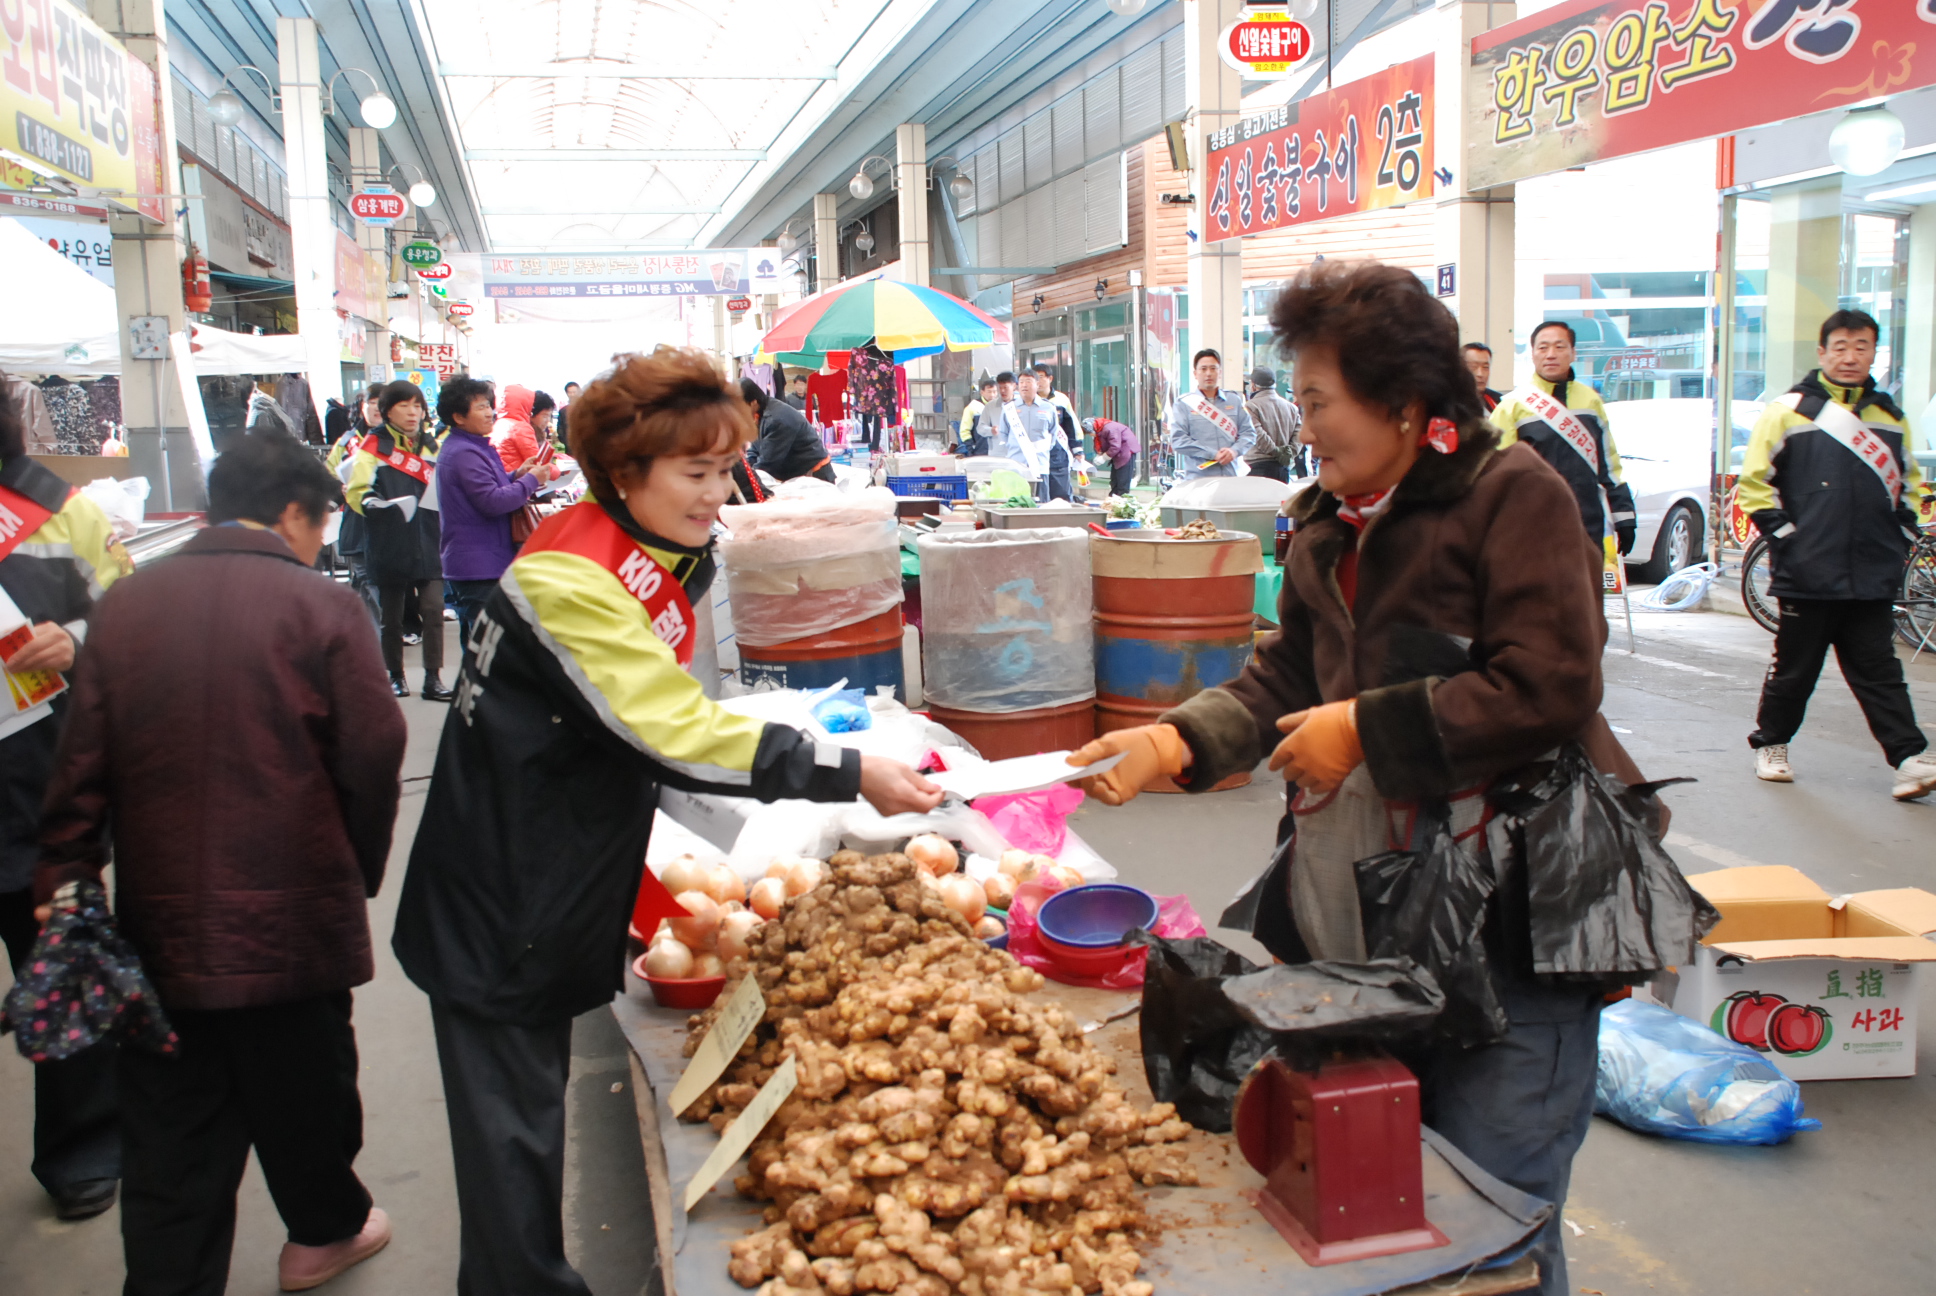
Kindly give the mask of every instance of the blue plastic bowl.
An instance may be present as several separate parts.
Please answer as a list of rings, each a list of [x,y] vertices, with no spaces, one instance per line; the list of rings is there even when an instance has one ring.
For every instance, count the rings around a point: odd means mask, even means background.
[[[1121,946],[1126,930],[1151,927],[1158,917],[1158,903],[1151,894],[1135,887],[1116,883],[1097,883],[1069,889],[1053,894],[1041,906],[1036,917],[1043,934],[1065,945],[1094,949]]]
[[[1113,531],[1141,529],[1141,523],[1134,519],[1110,519],[1105,524],[1107,529]]]

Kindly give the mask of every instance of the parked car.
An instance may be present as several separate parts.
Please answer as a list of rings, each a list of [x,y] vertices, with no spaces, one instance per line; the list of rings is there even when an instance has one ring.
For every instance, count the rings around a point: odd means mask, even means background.
[[[1630,579],[1639,583],[1659,583],[1672,573],[1703,560],[1707,530],[1706,518],[1712,476],[1714,404],[1702,397],[1607,402],[1612,434],[1636,505],[1637,537],[1627,561]]]

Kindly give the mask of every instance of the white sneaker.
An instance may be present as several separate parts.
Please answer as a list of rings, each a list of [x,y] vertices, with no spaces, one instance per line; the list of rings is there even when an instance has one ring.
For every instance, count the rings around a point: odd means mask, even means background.
[[[1789,760],[1789,749],[1787,744],[1773,744],[1756,749],[1755,771],[1757,778],[1768,782],[1789,783],[1794,782],[1792,769]]]
[[[1898,800],[1918,799],[1936,789],[1936,759],[1926,752],[1907,759],[1897,767],[1893,797]]]

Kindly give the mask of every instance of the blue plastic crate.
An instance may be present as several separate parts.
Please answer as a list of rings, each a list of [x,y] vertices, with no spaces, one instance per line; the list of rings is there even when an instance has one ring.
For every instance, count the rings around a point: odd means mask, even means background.
[[[897,496],[933,496],[945,499],[966,501],[969,497],[968,478],[964,475],[927,475],[891,476],[886,478],[888,488]]]

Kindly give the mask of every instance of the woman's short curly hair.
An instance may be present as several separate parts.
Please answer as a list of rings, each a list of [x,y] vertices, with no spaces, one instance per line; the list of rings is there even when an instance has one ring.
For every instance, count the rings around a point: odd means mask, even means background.
[[[722,378],[710,356],[697,350],[661,347],[650,354],[614,355],[612,369],[592,381],[572,402],[568,430],[569,448],[587,477],[593,495],[603,501],[616,501],[619,486],[642,479],[657,456],[704,454],[718,449],[724,436],[734,450],[753,439],[756,428],[737,388]]]
[[[1282,288],[1271,307],[1270,320],[1280,352],[1288,359],[1298,349],[1321,345],[1334,348],[1344,382],[1360,400],[1385,406],[1396,415],[1416,401],[1423,402],[1427,417],[1453,418],[1464,434],[1476,434],[1486,419],[1474,380],[1462,361],[1457,320],[1413,272],[1377,262],[1320,261],[1306,268]]]

